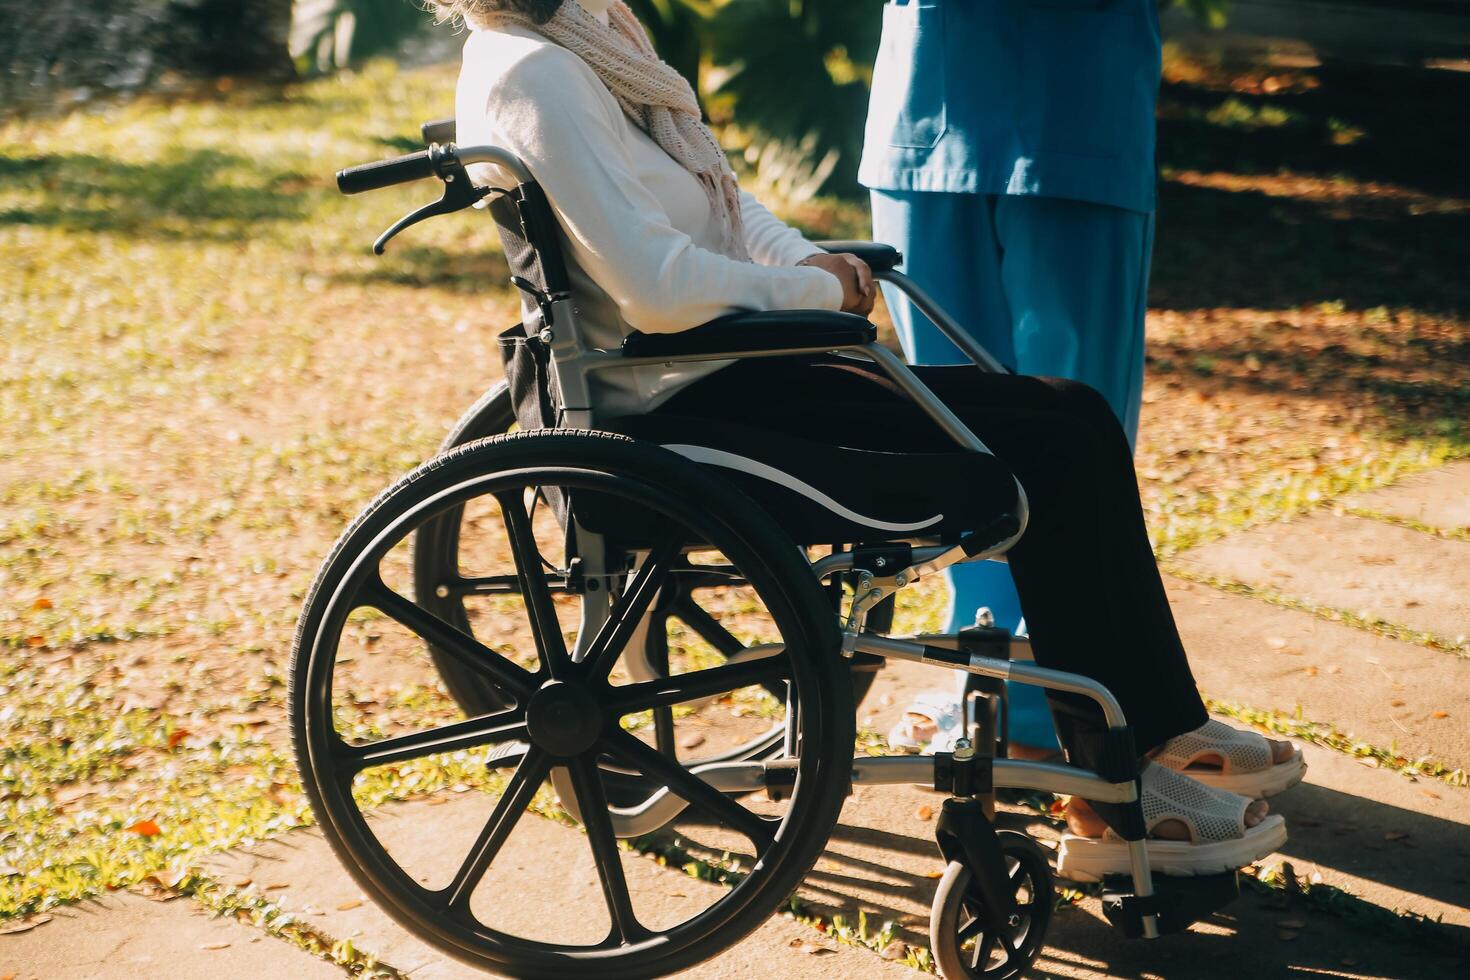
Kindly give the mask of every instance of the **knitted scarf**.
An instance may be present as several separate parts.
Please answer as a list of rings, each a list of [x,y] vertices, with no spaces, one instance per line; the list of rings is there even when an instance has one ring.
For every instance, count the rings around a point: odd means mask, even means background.
[[[723,231],[721,252],[739,261],[751,261],[743,233],[738,185],[724,152],[711,130],[703,122],[695,93],[686,79],[657,55],[641,23],[622,0],[614,0],[608,8],[609,24],[604,24],[574,0],[566,0],[545,24],[537,24],[524,14],[502,11],[477,17],[471,26],[491,28],[508,22],[532,30],[581,57],[613,95],[625,113],[674,160],[698,180]]]

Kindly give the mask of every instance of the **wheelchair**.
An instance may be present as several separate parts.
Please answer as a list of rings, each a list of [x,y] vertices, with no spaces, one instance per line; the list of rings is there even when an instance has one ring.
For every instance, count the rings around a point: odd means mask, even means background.
[[[1132,872],[1101,883],[1105,916],[1127,935],[1149,938],[1184,929],[1239,894],[1235,875],[1155,880],[1149,869],[1132,733],[1115,697],[1095,680],[1030,664],[1025,639],[984,625],[951,635],[892,636],[894,596],[956,562],[1001,558],[1026,530],[1025,491],[977,437],[884,346],[865,317],[822,311],[735,313],[677,335],[632,334],[614,351],[584,344],[552,209],[523,162],[497,146],[455,146],[451,122],[425,126],[428,150],[339,172],[344,194],[437,178],[444,195],[393,225],[373,248],[419,220],[484,203],[497,224],[513,282],[526,296],[524,321],[500,336],[507,376],[467,412],[440,453],[380,494],[340,537],[309,593],[296,635],[290,679],[292,732],[303,782],[321,829],[344,865],[374,902],[431,945],[473,965],[513,976],[632,977],[665,975],[712,958],[784,908],[825,847],[854,784],[922,784],[947,794],[934,826],[945,868],[932,905],[929,942],[943,977],[1021,977],[1041,951],[1053,907],[1053,877],[1045,850],[1028,836],[993,826],[993,793],[1001,787],[1079,796],[1120,807]],[[895,458],[831,447],[783,446],[782,435],[656,415],[610,420],[598,413],[598,385],[620,373],[690,362],[811,354],[861,358],[880,368],[974,463],[962,497],[895,470]],[[379,840],[359,786],[365,772],[447,753],[481,768],[500,794],[468,852],[445,881],[423,882]],[[348,723],[336,677],[347,669],[351,624],[365,613],[394,621],[423,643],[462,719],[368,732]],[[934,756],[854,754],[856,705],[885,661],[911,661],[970,675],[968,738]],[[494,867],[527,810],[545,807],[550,783],[556,819],[585,833],[605,920],[557,925],[557,901],[538,915],[548,926],[533,937],[505,927],[502,914],[523,900],[514,868]],[[1004,681],[1009,679],[1090,700],[1106,723],[1092,768],[1005,758]],[[723,870],[709,904],[684,918],[647,912],[634,887],[668,836]],[[900,288],[983,369],[1005,370],[900,270],[897,251],[874,243],[832,242],[823,247],[859,254],[879,278]],[[476,187],[466,167],[490,163],[504,179]],[[706,725],[711,710],[731,719],[729,732]],[[520,617],[477,615],[486,604]],[[851,505],[860,486],[880,491]]]

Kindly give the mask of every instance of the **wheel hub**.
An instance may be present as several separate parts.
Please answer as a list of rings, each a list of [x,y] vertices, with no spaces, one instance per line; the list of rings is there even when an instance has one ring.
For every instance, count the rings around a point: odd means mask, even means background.
[[[591,692],[579,684],[553,680],[546,683],[533,695],[527,707],[527,729],[533,743],[555,756],[574,756],[586,751],[594,745],[602,732],[604,715],[600,704]]]

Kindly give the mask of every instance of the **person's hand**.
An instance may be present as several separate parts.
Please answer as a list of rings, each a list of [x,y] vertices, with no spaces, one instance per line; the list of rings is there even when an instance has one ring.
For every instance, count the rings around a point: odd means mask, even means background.
[[[802,260],[799,265],[821,268],[837,278],[842,287],[843,297],[842,311],[867,316],[873,309],[877,291],[871,270],[865,262],[850,253],[819,253]]]

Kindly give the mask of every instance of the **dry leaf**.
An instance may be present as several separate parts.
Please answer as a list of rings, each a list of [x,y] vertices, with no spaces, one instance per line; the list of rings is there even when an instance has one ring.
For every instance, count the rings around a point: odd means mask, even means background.
[[[1404,706],[1405,702],[1401,699],[1393,699],[1389,702],[1391,707],[1400,707]]]
[[[801,939],[794,939],[790,942],[789,947],[811,955],[818,955],[834,953],[838,951],[833,947]]]
[[[920,805],[917,809],[915,815],[920,821],[930,821],[933,817],[933,809],[928,805]]]
[[[271,890],[284,889],[290,887],[290,883],[280,882],[275,883],[271,883],[264,886],[266,890]]]
[[[250,876],[246,876],[237,879],[232,882],[233,887],[240,888],[245,888],[251,885],[253,880]]]
[[[167,741],[167,745],[169,749],[173,749],[182,741],[190,735],[189,731],[181,728],[175,730],[169,734]]]
[[[52,795],[53,801],[60,805],[71,803],[98,792],[97,787],[87,784],[75,783],[60,787]]]
[[[138,821],[125,829],[126,831],[136,833],[142,836],[149,837],[160,835],[161,831],[160,827],[153,821],[148,819],[144,819]]]
[[[1432,712],[1432,717],[1436,719],[1443,719],[1449,717],[1449,712],[1442,710],[1436,710]]]
[[[221,942],[214,942],[201,944],[200,948],[203,950],[221,950],[227,948],[231,945],[229,942],[219,941]]]
[[[902,939],[894,939],[884,947],[880,954],[881,958],[885,960],[899,960],[905,958],[908,954],[908,946]]]
[[[48,914],[40,914],[5,923],[0,923],[0,935],[9,934],[14,934],[28,931],[51,921],[53,917]]]
[[[355,899],[342,902],[337,907],[337,911],[347,911],[361,907],[364,904],[362,900]]]
[[[679,743],[680,747],[686,749],[694,749],[704,744],[706,738],[702,733],[694,732],[681,739]]]
[[[32,603],[32,609],[37,611],[50,609],[54,606],[50,599],[43,597],[39,597]]]
[[[926,872],[925,877],[931,879],[938,879],[943,877],[944,871],[942,868],[941,870],[937,870]]]
[[[26,644],[29,647],[41,647],[46,645],[46,638],[42,635],[32,635],[27,637]]]

